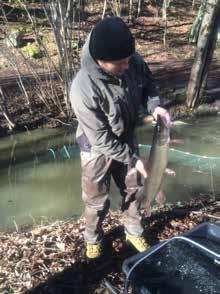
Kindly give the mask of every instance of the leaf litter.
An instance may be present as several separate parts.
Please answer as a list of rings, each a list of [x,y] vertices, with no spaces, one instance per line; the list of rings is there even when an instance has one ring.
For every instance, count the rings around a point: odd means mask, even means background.
[[[85,250],[83,238],[83,233],[85,225],[85,220],[82,216],[79,220],[70,219],[67,221],[57,221],[48,225],[34,227],[29,230],[25,230],[11,233],[5,232],[0,232],[0,293],[12,293],[109,293],[105,285],[107,280],[122,293],[124,285],[124,275],[122,272],[122,264],[125,259],[137,253],[125,241],[123,228],[120,222],[120,213],[117,211],[111,211],[104,220],[103,227],[105,235],[104,240],[102,257],[94,261],[87,260],[85,256]],[[220,202],[210,196],[201,196],[188,202],[178,202],[178,204],[167,204],[153,209],[150,217],[143,218],[144,229],[144,234],[148,243],[152,245],[160,241],[182,233],[187,230],[191,229],[202,222],[207,220],[220,222],[217,216],[215,221],[215,214],[220,212]]]

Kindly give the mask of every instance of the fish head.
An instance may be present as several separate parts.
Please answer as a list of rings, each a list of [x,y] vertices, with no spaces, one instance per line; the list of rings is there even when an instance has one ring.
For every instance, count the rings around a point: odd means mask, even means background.
[[[169,144],[170,138],[170,127],[171,125],[170,120],[165,122],[165,121],[159,114],[157,117],[157,123],[156,128],[158,140],[159,145],[162,145]]]

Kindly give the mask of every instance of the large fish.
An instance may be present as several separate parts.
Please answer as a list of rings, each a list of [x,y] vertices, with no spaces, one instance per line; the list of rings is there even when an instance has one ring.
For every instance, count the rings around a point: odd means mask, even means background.
[[[154,132],[152,144],[151,148],[147,168],[148,166],[148,176],[145,182],[144,191],[145,200],[144,201],[144,208],[150,207],[151,202],[158,196],[161,188],[163,178],[166,171],[168,160],[168,156],[170,136],[170,123],[165,124],[161,117],[158,115],[157,123],[155,127]]]

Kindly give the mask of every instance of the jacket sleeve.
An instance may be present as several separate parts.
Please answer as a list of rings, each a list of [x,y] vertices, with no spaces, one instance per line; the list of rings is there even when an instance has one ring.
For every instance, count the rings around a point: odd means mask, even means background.
[[[143,79],[142,84],[143,82],[143,105],[148,108],[147,109],[149,113],[153,113],[156,107],[160,105],[161,104],[161,100],[159,94],[159,92],[157,88],[156,82],[148,66],[140,55],[136,53],[136,57],[141,67],[141,71]]]
[[[104,154],[108,157],[120,162],[133,165],[135,164],[138,157],[132,152],[128,145],[120,140],[111,130],[108,123],[108,120],[104,113],[99,106],[96,97],[93,97],[88,99],[80,88],[73,82],[71,89],[70,96],[72,105],[79,124],[89,141],[91,145],[93,150]]]

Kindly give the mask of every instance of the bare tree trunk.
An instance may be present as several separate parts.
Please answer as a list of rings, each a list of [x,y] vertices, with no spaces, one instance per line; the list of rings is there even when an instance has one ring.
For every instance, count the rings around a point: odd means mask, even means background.
[[[4,116],[7,121],[8,126],[9,130],[12,130],[16,126],[9,114],[7,106],[7,100],[4,94],[1,85],[0,87],[0,92],[1,98],[0,103],[0,107]]]
[[[167,34],[168,30],[167,25],[167,11],[170,4],[170,0],[163,0],[162,14],[162,18],[164,23],[163,40],[164,48],[168,47],[167,46]]]
[[[139,16],[141,12],[142,8],[142,0],[138,0],[138,7],[137,16]]]
[[[200,30],[201,24],[204,16],[206,4],[206,0],[203,0],[200,6],[190,31],[189,38],[189,42],[190,44],[197,43],[198,37]]]
[[[62,80],[64,97],[66,105],[67,111],[68,116],[71,112],[70,102],[68,90],[69,85],[74,75],[75,70],[74,63],[74,58],[73,29],[74,16],[76,11],[76,6],[75,1],[69,0],[49,0],[48,2],[49,10],[49,14],[45,4],[45,12],[49,20],[52,27],[57,47],[59,62],[59,69]]]
[[[207,0],[206,9],[203,19],[198,40],[195,56],[195,60],[192,68],[187,90],[187,95],[186,104],[188,108],[193,108],[201,103],[203,94],[207,79],[209,65],[210,65],[215,47],[217,35],[217,30],[219,18],[218,14],[220,13],[220,0]]]
[[[192,0],[192,9],[194,9],[196,0]]]
[[[105,0],[104,3],[102,17],[102,19],[104,19],[107,5],[107,0]]]
[[[130,24],[132,21],[133,7],[133,0],[129,0],[129,20]]]

